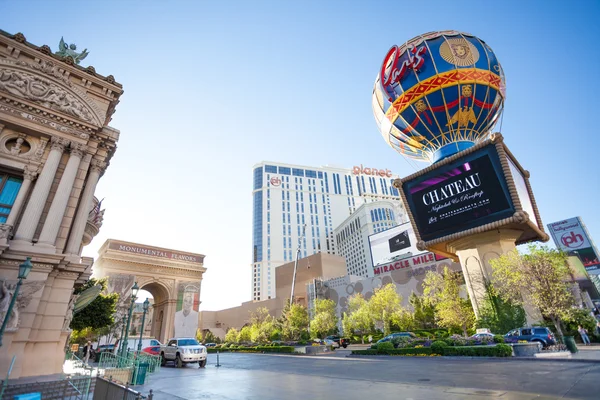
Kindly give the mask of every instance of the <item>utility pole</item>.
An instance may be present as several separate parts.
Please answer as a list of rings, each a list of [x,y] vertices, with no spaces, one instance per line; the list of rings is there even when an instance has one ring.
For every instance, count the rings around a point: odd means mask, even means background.
[[[290,303],[290,307],[292,306],[294,297],[294,292],[295,282],[297,270],[297,266],[300,254],[302,241],[305,235],[306,224],[304,224],[303,227],[302,234],[298,240],[298,246],[295,259],[293,276],[291,292]]]

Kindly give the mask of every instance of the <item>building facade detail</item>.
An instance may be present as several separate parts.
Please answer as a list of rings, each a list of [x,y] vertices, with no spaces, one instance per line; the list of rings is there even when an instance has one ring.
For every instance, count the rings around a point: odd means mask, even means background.
[[[90,278],[93,259],[81,256],[83,238],[97,183],[115,152],[120,133],[107,125],[123,92],[122,85],[85,68],[64,62],[45,48],[25,42],[23,34],[12,35],[0,30],[0,204],[0,282],[5,282],[0,296],[2,304],[14,289],[19,267],[28,255],[33,258],[33,268],[22,287],[23,301],[19,297],[11,330],[5,332],[0,350],[0,375],[5,375],[13,355],[17,356],[10,378],[61,373],[65,344],[70,334],[68,327],[72,316],[71,297],[74,288]]]
[[[281,163],[261,162],[253,167],[253,236],[252,259],[252,300],[257,301],[272,298],[275,294],[275,267],[295,259],[300,237],[300,257],[305,257],[320,252],[339,255],[339,250],[333,230],[363,204],[383,200],[388,200],[394,203],[398,214],[402,214],[403,210],[398,191],[391,185],[395,176],[388,170],[376,170],[369,168],[308,167]],[[305,225],[305,237],[301,236]],[[379,171],[375,176],[372,171]]]
[[[186,322],[185,336],[195,336],[200,323],[200,315],[199,310],[202,278],[206,270],[203,265],[204,255],[109,239],[99,249],[99,256],[94,268],[94,275],[100,277],[108,277],[108,292],[120,294],[115,317],[117,321],[125,315],[129,307],[129,298],[134,281],[142,289],[149,291],[153,297],[152,314],[161,318],[154,318],[150,330],[150,335],[164,343],[170,338],[177,335],[183,327],[181,325],[182,320]]]
[[[338,254],[344,257],[346,261],[348,275],[352,275],[366,277],[374,277],[373,264],[370,253],[369,240],[369,236],[387,229],[391,228],[408,219],[407,215],[397,214],[397,207],[393,202],[383,200],[375,202],[367,203],[362,205],[352,214],[337,227],[335,228],[334,233],[338,247]]]

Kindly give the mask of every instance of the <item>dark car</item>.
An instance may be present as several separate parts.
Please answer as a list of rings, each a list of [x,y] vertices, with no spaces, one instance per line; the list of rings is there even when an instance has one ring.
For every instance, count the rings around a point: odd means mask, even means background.
[[[347,348],[348,344],[349,346],[350,340],[347,338],[343,338],[339,336],[333,335],[327,337],[325,338],[336,342],[339,346],[340,347]]]
[[[519,328],[512,330],[505,335],[505,341],[508,343],[516,343],[519,341],[535,342],[540,343],[542,347],[545,347],[556,344],[556,340],[553,334],[548,328],[544,327],[525,327],[523,328]]]
[[[101,356],[101,354],[105,352],[113,353],[115,349],[115,345],[113,344],[107,344],[103,345],[99,345],[95,351],[94,354],[94,360],[99,363]]]
[[[376,342],[377,343],[391,342],[393,339],[398,338],[404,337],[405,338],[416,338],[415,334],[411,332],[396,332],[384,337]]]

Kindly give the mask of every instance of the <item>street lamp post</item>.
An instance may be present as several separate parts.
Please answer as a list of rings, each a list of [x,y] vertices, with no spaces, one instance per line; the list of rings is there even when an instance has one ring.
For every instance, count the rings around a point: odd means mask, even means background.
[[[117,354],[121,354],[121,353],[123,346],[124,333],[125,327],[127,320],[127,316],[124,315],[123,317],[121,334],[119,344],[119,348]]]
[[[18,282],[14,292],[11,299],[8,309],[5,315],[4,320],[0,329],[0,348],[2,345],[2,340],[4,332],[7,326],[9,321],[21,286],[24,279],[26,279],[33,266],[31,262],[31,257],[27,257],[26,261],[19,266]]]
[[[147,310],[148,312],[149,305],[149,301],[147,297],[143,304],[143,311],[142,322],[140,330],[140,338],[138,344],[138,352],[140,352],[142,348],[142,340],[144,329],[145,317]]]
[[[125,357],[127,351],[129,331],[129,327],[131,320],[134,305],[139,288],[137,285],[137,282],[135,282],[132,288],[131,304],[130,304],[127,321],[125,328],[125,333],[123,343],[123,347],[121,350],[121,357]]]
[[[292,281],[291,293],[290,300],[290,307],[292,306],[294,299],[294,292],[295,284],[297,269],[298,262],[301,250],[302,239],[304,238],[305,234],[306,224],[304,224],[303,227],[302,234],[299,238],[298,241],[298,245],[294,266]]]

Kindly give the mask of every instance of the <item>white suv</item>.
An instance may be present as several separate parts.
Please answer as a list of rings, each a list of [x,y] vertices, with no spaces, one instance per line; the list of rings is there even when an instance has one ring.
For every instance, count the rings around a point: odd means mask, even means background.
[[[206,347],[202,345],[194,338],[173,338],[168,341],[166,345],[161,346],[161,350],[162,366],[166,365],[167,361],[173,361],[178,369],[188,363],[198,363],[200,368],[205,367],[207,360],[207,352]]]

